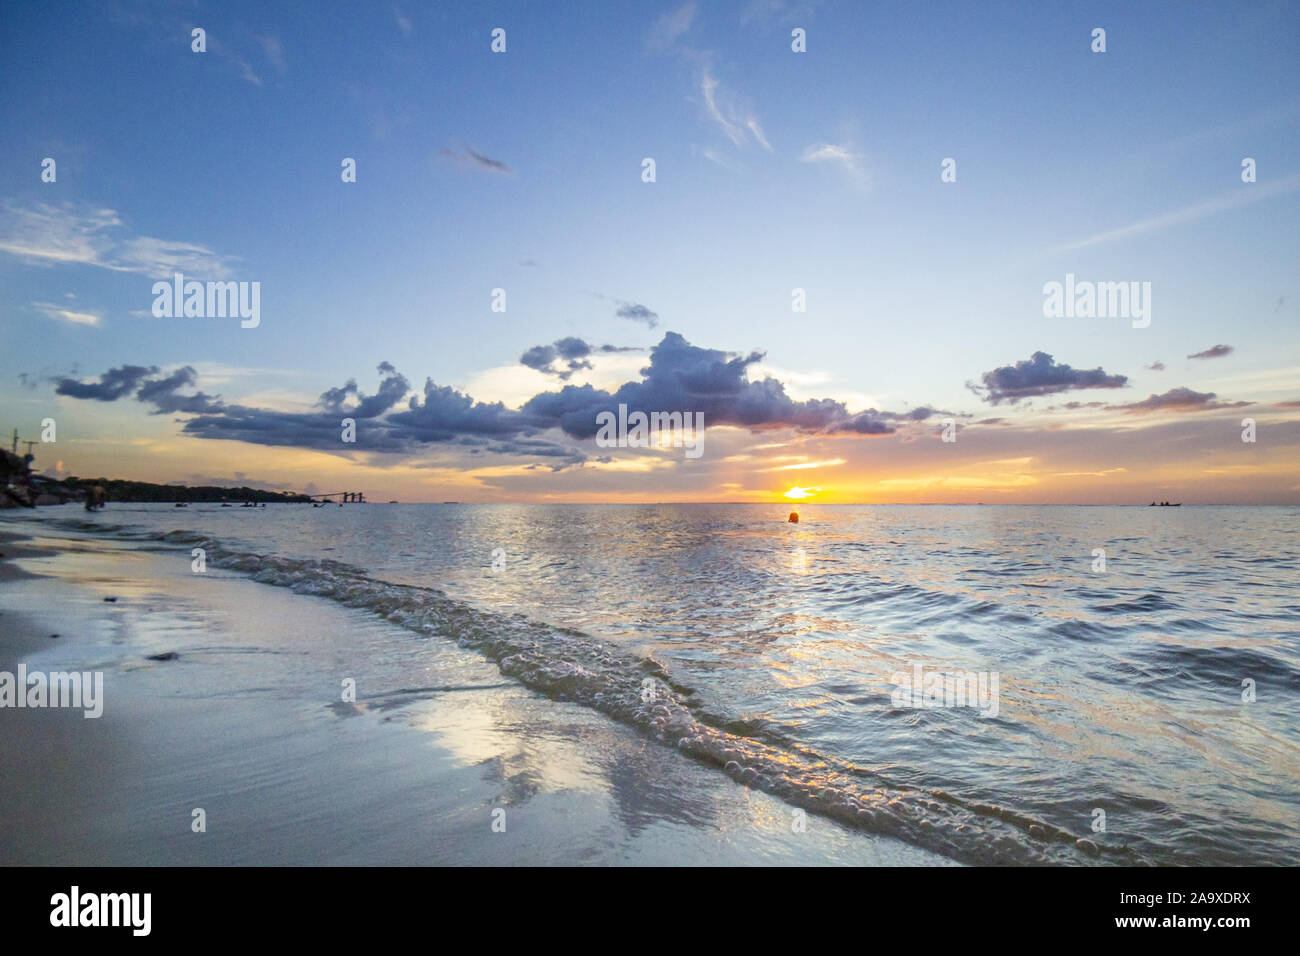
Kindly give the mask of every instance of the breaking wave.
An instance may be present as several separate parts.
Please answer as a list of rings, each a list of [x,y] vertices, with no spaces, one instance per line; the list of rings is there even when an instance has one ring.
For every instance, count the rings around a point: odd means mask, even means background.
[[[1150,863],[1134,848],[1109,846],[1073,834],[1050,823],[998,805],[973,801],[940,789],[919,789],[898,783],[870,769],[838,760],[696,705],[692,688],[675,679],[658,661],[600,641],[578,631],[539,622],[525,616],[475,608],[433,588],[375,580],[359,568],[334,560],[297,558],[237,550],[203,533],[178,530],[156,533],[73,520],[64,526],[177,547],[203,547],[210,565],[246,574],[253,580],[372,612],[417,635],[454,641],[494,661],[503,674],[546,696],[587,706],[719,770],[743,785],[770,793],[790,805],[868,832],[887,835],[959,861],[985,865],[1075,864],[1097,862],[1136,865]]]

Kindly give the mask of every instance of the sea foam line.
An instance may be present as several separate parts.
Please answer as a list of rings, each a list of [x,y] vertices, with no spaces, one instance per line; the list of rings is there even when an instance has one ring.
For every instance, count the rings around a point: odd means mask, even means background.
[[[588,706],[702,762],[719,768],[739,783],[775,795],[788,804],[866,831],[888,835],[959,861],[982,865],[1073,864],[1104,861],[1138,866],[1148,862],[1131,847],[1113,848],[1072,834],[1049,823],[1000,806],[968,801],[945,791],[907,788],[859,767],[846,766],[798,744],[781,747],[719,728],[690,706],[691,689],[676,683],[659,662],[603,643],[580,632],[460,603],[433,588],[385,582],[368,577],[363,570],[331,559],[308,559],[237,551],[198,531],[178,530],[161,533],[113,527],[116,536],[205,549],[210,565],[249,575],[255,581],[329,599],[376,614],[412,632],[452,640],[495,661],[502,673],[547,696]],[[75,519],[67,526],[101,532],[108,529]]]

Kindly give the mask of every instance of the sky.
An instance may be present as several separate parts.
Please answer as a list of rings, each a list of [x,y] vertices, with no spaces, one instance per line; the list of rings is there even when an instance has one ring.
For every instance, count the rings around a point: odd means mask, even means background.
[[[369,500],[1080,503],[1300,503],[1300,4],[864,4],[855,2],[300,4],[163,2],[20,3],[0,2],[0,329],[0,427],[39,440],[35,465],[43,473],[315,491],[363,490]],[[154,285],[186,280],[257,285],[258,317],[170,314]],[[600,428],[623,405],[633,413],[703,415],[703,433],[652,438]],[[1100,314],[1075,296],[1104,282],[1135,292],[1127,313]],[[1051,282],[1070,288],[1070,306],[1050,315]]]

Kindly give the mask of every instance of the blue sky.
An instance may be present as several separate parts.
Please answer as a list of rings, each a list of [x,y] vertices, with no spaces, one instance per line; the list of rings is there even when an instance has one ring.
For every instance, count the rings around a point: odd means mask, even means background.
[[[924,4],[738,2],[703,4],[311,4],[220,3],[6,4],[0,40],[7,81],[0,97],[0,261],[5,349],[0,357],[0,396],[24,435],[55,413],[68,443],[46,455],[68,472],[229,478],[231,449],[133,401],[93,402],[56,394],[61,378],[89,381],[121,365],[196,369],[194,389],[269,411],[305,412],[322,392],[352,379],[373,395],[387,360],[420,392],[426,379],[514,409],[536,393],[586,381],[609,392],[635,379],[667,331],[703,349],[765,356],[747,368],[750,382],[772,374],[794,400],[837,399],[849,413],[934,408],[969,424],[999,416],[997,442],[958,441],[947,459],[918,458],[908,429],[852,440],[765,421],[761,433],[721,425],[716,455],[644,469],[593,460],[555,471],[518,452],[459,460],[444,440],[382,454],[375,449],[281,445],[279,460],[247,448],[249,475],[297,488],[315,471],[347,467],[395,495],[439,499],[450,481],[471,497],[693,497],[756,500],[786,477],[721,466],[756,444],[784,442],[794,464],[834,461],[814,482],[849,499],[1119,498],[1182,479],[1126,444],[1138,424],[1205,461],[1244,413],[1277,425],[1252,459],[1257,480],[1206,477],[1186,492],[1213,500],[1295,500],[1296,428],[1283,402],[1300,399],[1300,303],[1299,8],[1294,4]],[[151,317],[151,284],[179,261],[189,277],[261,282],[261,325]],[[1123,390],[1059,392],[995,408],[966,385],[1041,352],[1068,366],[1126,376]],[[1089,280],[1151,282],[1152,322],[1044,318],[1042,285],[1070,273]],[[609,352],[567,381],[519,365],[521,353],[566,337],[642,352]],[[1089,448],[1085,471],[1125,468],[1135,484],[1065,481],[1068,454],[1043,435],[1064,429]],[[1179,388],[1217,397],[1181,411],[1137,416],[1122,407]],[[596,459],[583,437],[555,429],[542,437]],[[657,315],[655,326],[617,316],[620,304],[640,304]],[[1113,408],[1052,412],[1054,400],[1098,401]],[[1233,347],[1225,358],[1186,359],[1219,343]],[[191,27],[207,30],[207,53],[191,52]],[[357,183],[340,182],[342,158],[356,158]],[[42,158],[57,160],[57,183],[41,182]],[[943,158],[956,159],[957,182],[939,181]],[[807,53],[790,51],[794,27],[807,30]],[[1106,29],[1106,53],[1090,51],[1092,28]],[[794,287],[807,290],[807,313],[791,312]],[[1257,182],[1241,182],[1242,158],[1257,161]],[[506,53],[489,50],[494,27],[506,30]],[[869,461],[902,483],[876,486]],[[507,311],[490,310],[492,289],[506,289]],[[656,160],[656,182],[641,181],[642,158]]]

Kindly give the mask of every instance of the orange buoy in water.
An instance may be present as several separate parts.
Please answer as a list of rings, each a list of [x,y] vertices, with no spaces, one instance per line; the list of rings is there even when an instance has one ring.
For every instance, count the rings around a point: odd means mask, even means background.
[[[797,512],[791,512],[788,518],[788,522],[798,523],[800,519]]]

